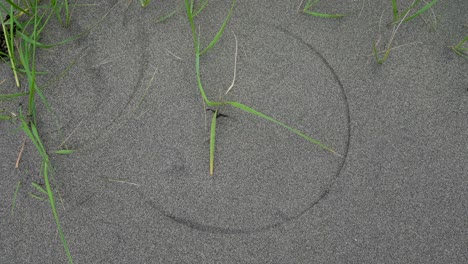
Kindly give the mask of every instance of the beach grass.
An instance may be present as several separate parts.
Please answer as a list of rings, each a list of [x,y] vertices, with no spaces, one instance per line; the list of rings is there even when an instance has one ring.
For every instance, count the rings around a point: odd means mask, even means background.
[[[391,36],[384,50],[380,51],[378,47],[380,41],[380,37],[373,43],[372,50],[375,59],[378,64],[383,64],[388,58],[391,52],[393,43],[396,35],[398,31],[402,24],[412,20],[422,15],[423,13],[432,8],[433,5],[437,3],[438,0],[433,0],[418,9],[419,3],[420,5],[420,0],[414,0],[411,5],[402,11],[399,10],[397,0],[392,0],[391,3],[392,7],[393,23],[393,28]],[[379,23],[379,34],[380,32],[380,26],[381,28],[383,13]],[[380,55],[383,54],[383,56]]]
[[[461,40],[457,45],[449,47],[456,53],[456,54],[464,58],[468,59],[468,36],[467,36]]]
[[[210,138],[209,171],[210,175],[214,175],[214,170],[216,134],[216,120],[220,112],[220,107],[228,105],[281,126],[296,134],[310,142],[338,156],[341,156],[331,148],[319,141],[290,126],[252,108],[236,101],[225,101],[222,97],[217,101],[209,100],[202,85],[200,70],[200,57],[216,45],[223,33],[235,7],[236,0],[234,0],[224,21],[218,32],[210,43],[205,49],[201,50],[200,45],[200,38],[201,32],[197,33],[193,13],[193,7],[194,3],[193,0],[184,0],[185,2],[186,11],[192,34],[195,50],[195,67],[197,83],[201,97],[202,97],[205,105],[215,108],[212,119],[210,133]],[[226,91],[225,95],[229,92],[234,85],[235,79],[235,72],[233,81],[230,87]],[[236,56],[237,54],[237,43],[236,45]]]
[[[70,22],[70,11],[68,0],[57,1],[53,0],[43,5],[40,0],[17,2],[8,0],[0,5],[0,17],[7,17],[1,22],[3,38],[6,44],[7,52],[1,55],[11,68],[17,87],[27,87],[27,91],[0,95],[0,100],[10,100],[25,97],[27,101],[26,109],[19,107],[19,114],[16,118],[20,123],[20,128],[34,146],[41,159],[40,173],[45,183],[46,189],[33,182],[33,187],[46,196],[45,199],[33,194],[29,194],[33,197],[48,201],[63,248],[67,257],[68,263],[74,263],[61,225],[54,192],[50,178],[53,173],[53,167],[48,153],[38,130],[37,102],[41,102],[49,112],[52,112],[48,102],[37,82],[37,76],[44,73],[37,70],[36,64],[38,49],[57,45],[45,45],[40,43],[41,36],[48,24],[52,21],[52,17],[56,17],[58,23],[67,26]],[[22,181],[19,181],[14,193],[11,212],[13,217],[16,200]],[[64,40],[60,44],[65,44],[73,40]],[[25,85],[20,84],[25,81]]]

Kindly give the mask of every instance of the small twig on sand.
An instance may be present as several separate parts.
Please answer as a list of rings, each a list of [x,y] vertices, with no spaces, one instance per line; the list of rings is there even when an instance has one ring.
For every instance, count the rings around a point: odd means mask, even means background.
[[[26,141],[26,137],[24,137],[22,145],[19,152],[18,156],[15,166],[16,170],[17,169],[19,168],[19,164],[22,156],[22,152],[23,153]]]

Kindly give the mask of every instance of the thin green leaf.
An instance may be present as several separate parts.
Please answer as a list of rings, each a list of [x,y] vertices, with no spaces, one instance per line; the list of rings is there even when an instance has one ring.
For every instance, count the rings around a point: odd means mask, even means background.
[[[345,16],[346,15],[338,14],[329,14],[316,12],[310,11],[311,7],[316,4],[319,0],[316,0],[312,2],[313,1],[309,0],[306,4],[303,10],[303,12],[309,15],[324,18],[341,18]]]
[[[225,103],[233,106],[251,114],[255,115],[272,122],[281,126],[289,130],[302,137],[310,142],[319,146],[326,150],[330,151],[331,152],[336,155],[341,156],[329,147],[325,145],[319,141],[310,137],[306,135],[300,131],[285,124],[260,112],[257,111],[243,104],[233,101],[228,101]]]
[[[4,120],[2,121],[6,120],[10,120],[13,118],[10,116],[4,115],[0,115],[0,120]]]
[[[158,23],[161,23],[165,21],[173,16],[177,13],[177,9],[174,10],[168,14],[163,16],[159,18],[154,22]]]
[[[197,10],[193,13],[193,17],[195,17],[205,8],[208,3],[208,0],[204,0],[204,1],[199,3],[199,7],[197,8],[198,7],[194,8]]]
[[[189,23],[191,27],[192,35],[194,44],[194,48],[195,48],[199,45],[197,45],[197,40],[195,24],[194,25],[192,10],[193,2],[189,1],[190,0],[185,0],[185,4],[187,16]]]
[[[463,40],[458,43],[454,48],[458,50],[458,49],[462,49],[462,45],[466,42],[468,41],[468,36],[466,36]]]
[[[31,193],[28,194],[31,196],[31,197],[43,202],[45,201],[45,199],[36,195],[35,195]]]
[[[56,224],[57,229],[63,245],[65,251],[69,262],[71,264],[73,264],[73,262],[71,254],[66,240],[61,227],[57,211],[54,197],[52,189],[49,182],[48,172],[49,170],[48,166],[49,166],[48,162],[44,162],[43,164],[44,164],[43,174],[49,201]]]
[[[86,31],[75,36],[73,36],[62,41],[52,44],[43,44],[35,40],[30,37],[19,31],[16,31],[17,35],[22,38],[25,42],[32,44],[40,48],[42,48],[46,49],[61,45],[63,45],[69,43],[82,37],[87,33]]]
[[[15,191],[13,195],[13,198],[11,210],[11,216],[13,217],[16,204],[17,199],[17,195],[19,191],[20,187],[22,183],[21,181],[18,181],[18,183],[16,187]]]
[[[44,153],[45,157],[47,155],[45,149],[45,148],[42,143],[36,127],[34,123],[31,122],[30,125],[32,133],[34,136],[37,142],[40,147],[39,151]]]
[[[434,0],[427,4],[422,8],[414,14],[407,18],[402,21],[406,22],[409,21],[417,17],[426,11],[434,5],[439,0]]]
[[[204,90],[201,82],[200,69],[199,61],[200,61],[199,42],[199,41],[194,42],[197,44],[195,54],[196,52],[196,72],[197,82],[201,95],[205,102],[208,106],[219,106],[223,104],[224,103],[218,102],[213,102],[208,99]]]
[[[373,45],[373,54],[378,64],[383,64],[381,63],[385,62],[386,58],[382,59],[379,58],[379,53],[377,49],[375,42]]]
[[[39,191],[42,193],[47,195],[47,193],[41,186],[34,182],[31,183],[33,187],[34,187]]]
[[[216,110],[213,115],[211,124],[210,137],[210,174],[212,177],[214,170],[214,165],[215,147],[216,129],[216,123],[218,112],[218,110]]]
[[[12,1],[10,0],[6,0],[6,2],[7,2],[14,8],[30,16],[32,15],[27,11],[28,10],[23,9],[17,5]]]
[[[63,155],[68,155],[73,153],[77,151],[75,150],[59,150],[55,151],[56,154]]]
[[[141,5],[143,8],[147,6],[150,2],[150,0],[140,0]]]
[[[21,127],[27,136],[28,136],[35,146],[38,151],[41,147],[38,143],[35,137],[29,128],[26,122],[22,116],[20,116],[21,121],[22,123]],[[42,156],[42,151],[39,151],[41,155]],[[45,157],[41,157],[44,158],[46,158]]]
[[[234,9],[236,2],[236,0],[233,0],[231,7],[228,14],[223,23],[221,27],[214,38],[206,48],[201,52],[200,51],[200,56],[202,55],[212,48],[219,40],[223,33],[226,26],[230,19]]]
[[[393,17],[393,21],[396,22],[398,21],[399,17],[398,13],[397,2],[396,0],[392,0]]]
[[[0,94],[0,100],[4,100],[11,99],[15,98],[29,95],[29,92],[23,92],[23,93],[7,94]]]
[[[319,0],[311,1],[313,0],[308,0],[306,3],[306,4],[303,11],[306,11],[307,10],[317,3]]]
[[[345,16],[346,15],[340,14],[328,14],[315,12],[309,11],[302,11],[305,13],[309,15],[310,15],[323,18],[341,18]]]

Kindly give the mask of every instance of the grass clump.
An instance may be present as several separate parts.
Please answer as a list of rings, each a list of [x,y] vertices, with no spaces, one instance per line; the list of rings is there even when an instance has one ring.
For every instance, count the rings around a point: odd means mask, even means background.
[[[420,5],[420,0],[414,0],[410,6],[402,11],[399,10],[397,0],[391,0],[392,7],[393,21],[393,28],[392,33],[390,39],[387,44],[385,50],[379,51],[378,47],[380,40],[380,36],[378,39],[373,45],[372,50],[375,59],[378,64],[383,64],[388,58],[392,49],[392,45],[396,34],[401,25],[418,17],[431,8],[439,0],[433,0],[425,5],[418,9],[419,3]],[[379,25],[379,32],[382,21],[382,16]],[[382,58],[380,55],[383,53]]]
[[[46,4],[41,4],[39,0],[31,1],[16,1],[6,0],[6,3],[0,3],[0,18],[6,17],[1,20],[1,31],[2,49],[0,54],[4,62],[8,63],[13,73],[16,84],[20,88],[22,80],[26,82],[27,91],[0,95],[0,100],[10,100],[23,97],[27,97],[27,106],[24,110],[20,105],[19,115],[14,117],[20,124],[20,128],[33,144],[41,158],[40,172],[45,184],[45,189],[33,183],[34,187],[46,196],[45,200],[49,202],[59,236],[69,263],[74,263],[60,223],[58,212],[56,208],[55,196],[50,177],[53,173],[53,167],[48,153],[43,143],[37,127],[37,101],[41,102],[50,110],[48,103],[41,89],[37,83],[37,76],[42,73],[36,69],[37,53],[37,48],[47,47],[39,42],[43,31],[54,16],[60,24],[67,26],[70,21],[70,13],[68,0],[52,0]],[[12,208],[12,215],[14,210],[17,194],[22,183],[20,180],[14,193]],[[72,40],[61,42],[66,43]]]
[[[431,8],[434,4],[438,2],[438,0],[433,0],[428,3],[424,2],[425,3],[427,3],[419,9],[415,9],[421,1],[420,0],[416,0],[407,8],[402,12],[399,11],[398,8],[397,0],[392,0],[393,22],[396,23],[403,17],[402,22],[407,22],[419,16]],[[412,11],[417,10],[410,16],[406,17],[406,15]]]
[[[465,44],[468,43],[468,36],[467,36],[461,40],[457,45],[449,47],[456,53],[456,54],[464,58],[468,59],[468,46]]]
[[[210,176],[214,174],[215,147],[216,137],[216,123],[217,117],[221,115],[221,107],[229,105],[236,108],[269,121],[285,128],[307,140],[334,154],[338,155],[334,150],[314,138],[310,137],[298,130],[285,124],[246,105],[235,101],[226,101],[221,98],[217,101],[212,101],[207,97],[201,81],[200,66],[200,57],[213,47],[219,40],[222,35],[235,7],[236,0],[233,1],[230,9],[221,27],[213,39],[207,47],[203,49],[200,48],[200,33],[197,34],[196,27],[194,20],[194,8],[193,10],[194,0],[184,0],[188,19],[192,31],[192,35],[195,49],[195,56],[196,60],[195,65],[197,84],[205,105],[206,105],[215,109],[211,109],[214,113],[212,117],[210,133],[210,155],[209,168]],[[234,66],[234,77],[231,85],[224,94],[226,96],[234,85],[235,81],[235,77],[236,65]],[[236,39],[236,58],[237,56],[237,37]]]

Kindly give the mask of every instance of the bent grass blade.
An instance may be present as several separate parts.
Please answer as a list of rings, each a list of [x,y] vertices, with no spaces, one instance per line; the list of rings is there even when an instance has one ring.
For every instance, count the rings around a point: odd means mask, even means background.
[[[312,6],[316,4],[320,0],[314,0],[316,1],[309,0],[306,4],[303,10],[304,13],[313,16],[323,18],[341,18],[345,16],[346,15],[340,14],[332,14],[322,13],[311,11]]]
[[[228,14],[219,30],[213,39],[210,43],[204,50],[200,52],[200,56],[207,52],[209,50],[214,47],[214,45],[218,42],[224,31],[226,26],[230,19],[232,15],[236,2],[236,0],[233,0],[231,7]]]
[[[410,16],[403,20],[403,22],[406,22],[411,20],[419,16],[423,13],[427,11],[429,9],[436,3],[438,2],[438,0],[434,0],[430,2],[423,7],[414,14]]]
[[[321,142],[315,139],[308,136],[302,132],[283,123],[273,118],[255,110],[243,104],[233,101],[227,101],[225,103],[242,110],[249,113],[257,116],[272,122],[285,128],[291,131],[305,139],[310,142],[317,145],[326,150],[340,157],[342,157],[336,151],[327,146]]]
[[[61,227],[60,222],[52,189],[50,185],[49,178],[50,163],[48,155],[42,143],[37,130],[36,126],[31,122],[27,122],[21,112],[20,113],[21,127],[23,130],[33,143],[40,154],[42,158],[42,163],[41,170],[44,180],[46,187],[46,191],[52,212],[54,218],[56,223],[56,227],[58,231],[66,254],[69,262],[71,264],[73,263],[72,257],[66,240]]]

